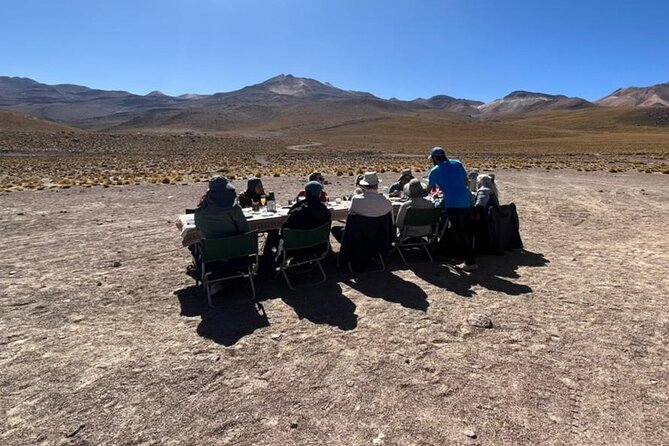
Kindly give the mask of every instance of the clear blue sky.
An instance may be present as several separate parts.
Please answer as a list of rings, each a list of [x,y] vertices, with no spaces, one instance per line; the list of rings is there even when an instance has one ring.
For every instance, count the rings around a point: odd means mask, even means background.
[[[410,99],[438,94],[488,101],[520,89],[597,99],[622,86],[644,86],[669,81],[669,0],[624,1],[614,0],[462,0],[425,1],[305,0],[59,0],[2,0],[0,19],[0,75],[23,76],[47,83],[74,83],[97,88],[126,90],[143,95],[155,89],[173,95],[189,92],[206,93],[234,90],[282,73],[328,81],[341,88],[368,91],[381,97]]]

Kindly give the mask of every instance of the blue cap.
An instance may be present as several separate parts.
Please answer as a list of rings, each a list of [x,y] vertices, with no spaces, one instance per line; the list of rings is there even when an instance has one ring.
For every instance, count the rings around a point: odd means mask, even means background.
[[[427,159],[431,159],[432,157],[439,156],[444,156],[446,155],[444,150],[442,147],[436,146],[438,147],[433,147],[430,154],[427,158]]]
[[[316,181],[311,181],[305,184],[305,192],[309,195],[316,198],[320,197],[321,194],[323,190],[323,187],[320,182]]]

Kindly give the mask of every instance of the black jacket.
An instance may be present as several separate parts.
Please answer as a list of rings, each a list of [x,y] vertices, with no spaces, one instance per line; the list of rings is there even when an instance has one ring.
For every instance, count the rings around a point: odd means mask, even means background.
[[[305,230],[314,229],[330,222],[332,217],[329,209],[320,200],[306,199],[297,202],[289,211],[287,220],[283,223],[283,228],[299,230]]]
[[[378,217],[368,217],[357,215],[349,215],[345,227],[341,244],[340,257],[340,265],[346,265],[346,262],[350,262],[354,271],[363,271],[371,259],[379,254],[385,255],[390,251],[394,237],[395,231],[391,213]]]

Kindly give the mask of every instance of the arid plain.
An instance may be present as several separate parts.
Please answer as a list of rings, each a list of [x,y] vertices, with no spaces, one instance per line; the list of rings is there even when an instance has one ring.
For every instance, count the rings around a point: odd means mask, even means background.
[[[0,443],[5,444],[402,444],[587,444],[664,445],[669,435],[669,312],[667,302],[669,260],[665,227],[669,212],[669,131],[664,110],[605,108],[475,120],[448,112],[426,112],[413,116],[338,120],[329,125],[295,127],[312,115],[289,116],[230,132],[146,128],[139,131],[87,131],[11,113],[0,114],[0,226],[2,233],[0,264]],[[407,268],[397,257],[390,257],[387,271],[353,278],[329,265],[326,285],[291,293],[281,281],[259,281],[259,292],[267,319],[250,309],[213,311],[185,271],[190,259],[173,224],[177,215],[198,202],[210,173],[225,172],[241,190],[248,175],[259,175],[282,201],[294,197],[310,170],[325,171],[331,196],[351,193],[353,175],[361,169],[377,169],[387,183],[405,166],[423,175],[428,167],[424,154],[437,143],[472,167],[496,172],[503,199],[518,206],[525,251],[480,258],[481,270],[469,275],[439,260],[431,264],[418,259]],[[495,326],[486,330],[468,325],[469,313],[488,314]]]

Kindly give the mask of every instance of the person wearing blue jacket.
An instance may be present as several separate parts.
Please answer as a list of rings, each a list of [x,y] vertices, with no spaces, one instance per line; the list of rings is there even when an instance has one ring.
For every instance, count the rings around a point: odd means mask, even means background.
[[[428,175],[428,189],[438,186],[444,194],[442,202],[457,239],[460,253],[464,256],[465,264],[462,270],[470,272],[478,269],[473,244],[473,234],[474,228],[472,214],[472,207],[471,196],[469,191],[467,174],[461,161],[447,158],[443,147],[434,147],[427,158],[432,160],[433,166]]]

